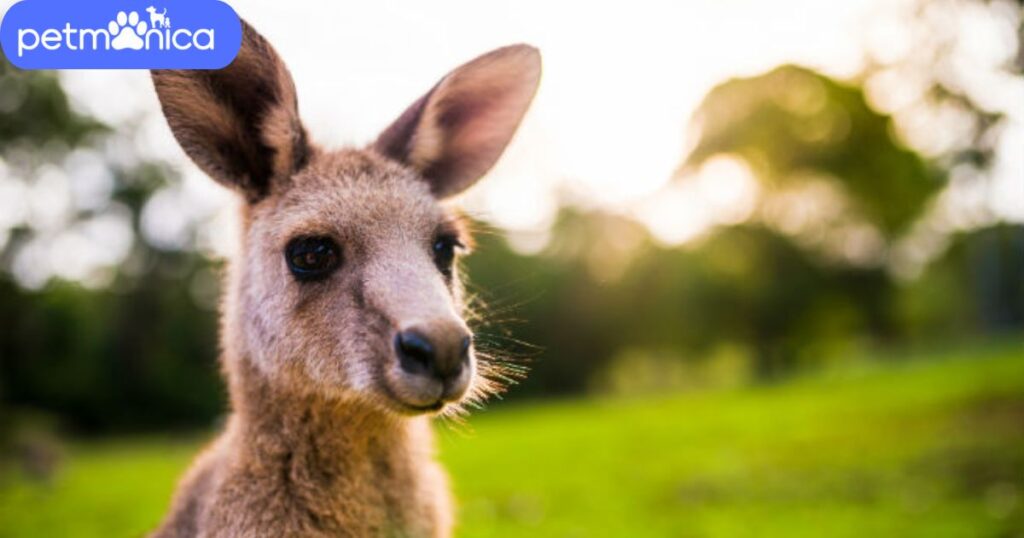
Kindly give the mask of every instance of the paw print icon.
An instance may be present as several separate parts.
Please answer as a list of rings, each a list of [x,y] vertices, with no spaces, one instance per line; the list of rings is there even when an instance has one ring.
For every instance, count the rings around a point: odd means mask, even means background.
[[[141,20],[137,12],[133,11],[126,14],[123,10],[117,13],[115,20],[109,21],[108,28],[109,33],[112,37],[111,46],[114,50],[122,50],[126,49],[137,50],[141,50],[144,46],[143,38],[148,28],[146,22]]]

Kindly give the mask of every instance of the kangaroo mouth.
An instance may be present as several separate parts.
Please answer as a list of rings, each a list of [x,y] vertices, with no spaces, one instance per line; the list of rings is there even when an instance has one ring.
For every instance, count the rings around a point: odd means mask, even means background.
[[[447,406],[461,401],[469,391],[475,372],[475,366],[470,366],[458,379],[440,380],[409,375],[399,368],[381,368],[376,378],[377,391],[395,412],[405,415],[414,415],[436,413],[440,412]]]
[[[405,404],[409,409],[415,413],[428,413],[437,412],[443,409],[446,405],[444,401],[439,400],[433,404],[425,406],[414,406],[409,404]]]
[[[398,391],[392,387],[386,378],[380,378],[378,382],[386,399],[395,406],[400,413],[414,415],[435,413],[441,411],[447,403],[444,399],[439,396],[435,401],[425,404],[418,402],[413,402],[399,395]]]

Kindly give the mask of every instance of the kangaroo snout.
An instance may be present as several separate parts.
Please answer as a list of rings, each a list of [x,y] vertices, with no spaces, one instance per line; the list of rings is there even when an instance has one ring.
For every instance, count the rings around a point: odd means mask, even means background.
[[[468,357],[471,341],[470,336],[464,336],[457,342],[444,342],[448,345],[439,346],[421,332],[415,329],[398,332],[395,338],[395,345],[401,366],[406,372],[413,374],[430,375],[442,381],[446,381],[458,377],[468,361]]]
[[[394,351],[403,376],[401,391],[414,407],[432,407],[460,399],[468,388],[472,375],[473,366],[471,357],[472,337],[462,323],[448,323],[416,324],[397,331],[394,337]]]

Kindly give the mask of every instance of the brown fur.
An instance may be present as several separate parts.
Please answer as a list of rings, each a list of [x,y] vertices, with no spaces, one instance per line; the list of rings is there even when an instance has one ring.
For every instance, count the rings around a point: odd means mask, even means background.
[[[472,185],[495,162],[528,107],[539,78],[539,55],[525,45],[497,50],[454,71],[396,121],[371,148],[325,151],[310,144],[299,120],[294,88],[286,67],[262,37],[245,23],[242,51],[232,65],[220,71],[153,71],[155,86],[170,127],[186,152],[209,175],[243,194],[240,252],[229,264],[227,292],[222,311],[222,363],[229,386],[232,414],[225,431],[198,457],[180,484],[169,513],[154,537],[273,536],[354,536],[437,537],[450,535],[452,512],[444,473],[434,461],[429,419],[420,407],[424,382],[399,368],[393,344],[396,332],[412,326],[428,335],[441,351],[458,345],[469,331],[462,317],[463,300],[457,272],[449,279],[437,269],[430,247],[439,234],[464,234],[457,217],[439,201]],[[342,266],[323,281],[298,283],[292,276],[282,254],[290,238],[325,235],[341,246]],[[500,387],[490,376],[498,368],[470,352],[467,384],[438,402],[442,413],[458,412],[460,400],[481,399]]]

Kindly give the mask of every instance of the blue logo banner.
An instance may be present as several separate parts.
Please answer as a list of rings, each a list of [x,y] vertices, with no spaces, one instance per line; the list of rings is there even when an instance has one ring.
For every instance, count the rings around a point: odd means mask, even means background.
[[[242,36],[240,19],[232,8],[220,0],[21,0],[9,9],[0,23],[0,45],[9,61],[21,69],[220,69],[230,64],[239,51]]]

